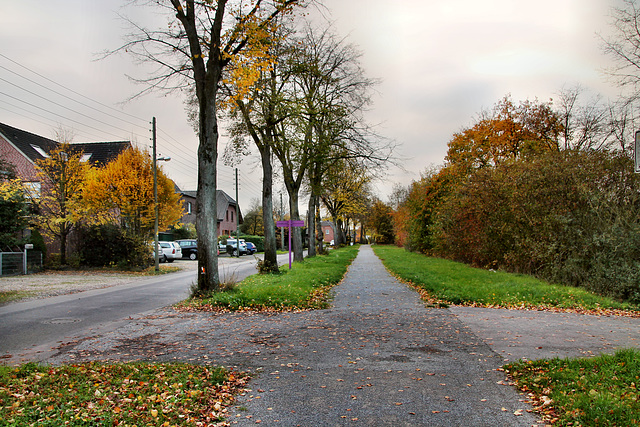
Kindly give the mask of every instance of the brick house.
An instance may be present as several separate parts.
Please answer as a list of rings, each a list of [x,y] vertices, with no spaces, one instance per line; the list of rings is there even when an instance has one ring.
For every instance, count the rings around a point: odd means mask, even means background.
[[[334,241],[335,239],[335,226],[333,222],[331,221],[323,221],[322,220],[321,225],[323,236],[323,242],[326,243],[330,243]]]
[[[49,157],[49,153],[60,144],[56,141],[0,123],[0,157],[15,166],[18,177],[30,187],[39,189],[42,183],[39,182],[35,165],[37,160],[42,160]],[[132,146],[129,141],[113,142],[72,143],[71,148],[83,152],[83,161],[90,162],[93,166],[101,167],[113,160],[122,152]]]
[[[217,236],[228,235],[236,231],[237,224],[242,224],[242,214],[235,200],[222,190],[217,190]],[[195,224],[196,220],[196,191],[181,191],[178,187],[176,191],[180,194],[185,214],[181,219],[181,223],[188,223]]]
[[[60,144],[55,141],[5,124],[0,122],[0,158],[10,163],[15,167],[17,176],[36,197],[41,193],[42,187],[47,185],[47,181],[42,183],[37,175],[36,161],[49,157],[49,153]],[[132,146],[129,141],[113,142],[71,143],[71,149],[83,152],[82,160],[87,162],[96,167],[101,167],[113,160],[121,153]],[[59,251],[58,246],[50,242],[47,244],[49,252]]]

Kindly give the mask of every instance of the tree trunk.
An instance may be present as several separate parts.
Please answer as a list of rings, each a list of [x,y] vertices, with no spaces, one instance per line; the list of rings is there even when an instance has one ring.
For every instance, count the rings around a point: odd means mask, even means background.
[[[198,289],[202,294],[219,290],[219,281],[217,247],[217,156],[218,131],[215,100],[215,92],[203,99],[199,99],[200,105],[199,141],[198,154],[198,183],[196,203],[196,220],[198,243]]]
[[[65,266],[67,262],[66,257],[66,246],[67,236],[66,225],[63,221],[60,226],[60,249],[61,257],[60,261],[61,265]]]
[[[320,254],[324,254],[324,249],[323,244],[324,236],[322,228],[322,224],[320,212],[320,201],[319,196],[315,196],[316,201],[315,202],[315,218],[316,234],[317,238],[316,242],[317,246],[317,252]]]
[[[263,172],[263,181],[262,200],[263,210],[264,246],[264,262],[262,272],[279,272],[277,260],[277,247],[275,227],[273,215],[272,198],[272,174],[271,153],[269,144],[263,144],[260,149]]]
[[[315,215],[315,197],[312,193],[309,199],[307,217],[308,245],[308,257],[316,257],[316,238]]]
[[[302,227],[291,227],[292,244],[293,248],[294,261],[303,261],[304,259],[302,239]],[[298,195],[299,188],[295,188],[292,186],[287,186],[289,193],[290,215],[291,220],[294,221],[300,220],[298,203],[299,193]]]

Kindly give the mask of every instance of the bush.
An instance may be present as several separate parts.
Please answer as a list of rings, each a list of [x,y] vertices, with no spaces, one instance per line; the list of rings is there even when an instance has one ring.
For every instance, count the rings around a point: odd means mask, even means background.
[[[493,167],[485,167],[475,172],[437,207],[436,221],[431,227],[436,254],[486,268],[501,268],[509,271],[535,275],[554,282],[584,287],[600,294],[633,302],[638,302],[640,290],[640,177],[634,175],[631,160],[623,154],[600,152],[578,152],[566,151],[549,153],[515,161],[505,161]]]
[[[256,245],[257,251],[259,252],[263,252],[264,250],[264,237],[260,236],[248,235],[240,235],[240,238],[245,240],[246,242],[250,242]]]
[[[80,245],[79,252],[84,265],[92,267],[117,266],[124,269],[141,268],[148,267],[151,263],[151,249],[145,238],[126,234],[120,227],[113,225],[101,225],[80,229]]]
[[[197,237],[196,229],[194,224],[186,223],[188,224],[181,224],[177,227],[171,229],[171,233],[173,234],[173,240],[192,239],[196,239]]]

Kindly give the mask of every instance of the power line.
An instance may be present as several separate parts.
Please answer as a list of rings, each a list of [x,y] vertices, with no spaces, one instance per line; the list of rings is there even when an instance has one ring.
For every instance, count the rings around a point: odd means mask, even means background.
[[[145,123],[149,120],[143,119],[134,115],[121,111],[86,96],[78,92],[50,79],[43,75],[23,65],[1,53],[0,52],[0,56],[20,67],[36,75],[49,82],[81,97],[104,107],[108,109],[141,121]]]

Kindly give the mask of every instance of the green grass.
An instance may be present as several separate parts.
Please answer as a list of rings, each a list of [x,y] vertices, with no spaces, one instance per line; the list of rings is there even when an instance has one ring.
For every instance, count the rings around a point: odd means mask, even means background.
[[[30,296],[32,293],[20,291],[0,291],[0,305],[7,303],[25,298]]]
[[[294,263],[292,270],[288,270],[288,266],[281,268],[281,273],[275,274],[253,275],[244,280],[230,290],[214,293],[204,298],[192,298],[179,304],[177,309],[193,310],[286,310],[328,308],[327,296],[329,289],[340,282],[350,264],[357,254],[358,246],[353,246],[329,252],[329,254],[306,259],[301,263]]]
[[[596,358],[582,359],[557,359],[533,361],[522,361],[504,366],[506,370],[521,389],[533,397],[537,411],[544,415],[545,421],[561,426],[577,425],[590,426],[627,426],[640,425],[640,350],[619,350],[613,355],[602,355]]]
[[[374,246],[374,250],[389,271],[404,281],[411,283],[423,291],[423,295],[435,303],[443,304],[470,305],[490,307],[554,309],[566,309],[584,311],[620,310],[637,312],[640,308],[590,293],[582,289],[573,287],[554,285],[530,276],[473,268],[465,264],[409,252],[401,248],[390,246]]]
[[[51,426],[68,425],[72,426],[157,425],[169,425],[192,426],[221,421],[228,405],[233,401],[233,392],[245,384],[246,376],[219,368],[180,364],[149,364],[143,363],[106,365],[95,363],[54,367],[38,365],[30,363],[19,367],[0,366],[0,424],[4,426]]]

